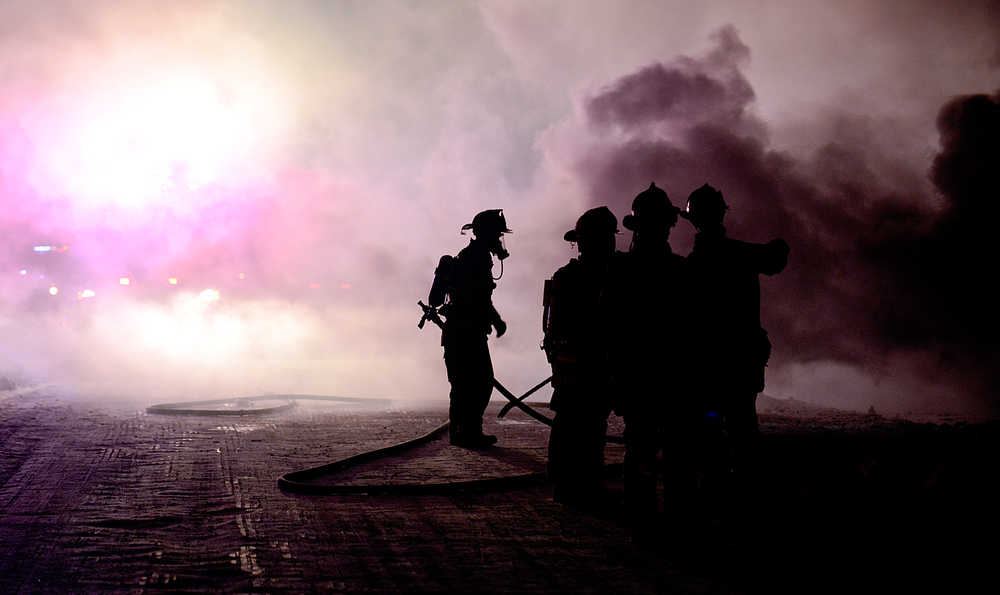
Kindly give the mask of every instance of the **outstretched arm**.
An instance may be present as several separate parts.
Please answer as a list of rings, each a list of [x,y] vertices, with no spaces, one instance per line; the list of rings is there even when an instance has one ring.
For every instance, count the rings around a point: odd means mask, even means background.
[[[739,242],[746,265],[754,270],[759,274],[772,275],[779,273],[786,267],[790,249],[786,241],[782,239],[776,239],[764,244],[760,244],[744,242]]]
[[[771,241],[767,244],[763,245],[764,253],[761,262],[760,272],[767,275],[771,275],[779,273],[786,267],[790,251],[790,247],[785,240],[779,238]]]

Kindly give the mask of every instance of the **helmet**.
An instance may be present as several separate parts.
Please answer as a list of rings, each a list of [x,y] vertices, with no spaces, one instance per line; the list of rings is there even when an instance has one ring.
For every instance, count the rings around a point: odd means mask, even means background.
[[[613,234],[618,233],[617,219],[611,211],[605,206],[601,206],[587,211],[578,218],[574,229],[567,231],[564,235],[564,239],[569,242],[575,242],[579,241],[580,237],[586,234],[603,233]]]
[[[462,226],[462,232],[471,229],[477,237],[481,237],[506,233],[513,233],[506,224],[502,209],[492,209],[483,211],[475,215],[472,222]]]
[[[690,221],[697,227],[706,225],[721,224],[728,207],[720,191],[706,183],[691,193],[688,199],[686,209],[682,216]]]
[[[629,230],[636,231],[640,221],[664,221],[670,218],[675,219],[679,209],[672,204],[666,192],[651,182],[648,189],[644,190],[635,197],[632,204],[632,213],[624,217],[622,223]]]

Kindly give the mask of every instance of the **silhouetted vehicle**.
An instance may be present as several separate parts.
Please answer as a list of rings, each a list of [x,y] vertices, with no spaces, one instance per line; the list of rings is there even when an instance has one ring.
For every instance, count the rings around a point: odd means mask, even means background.
[[[733,470],[743,474],[752,461],[754,447],[759,430],[755,405],[757,394],[764,389],[764,368],[770,356],[771,345],[760,321],[760,274],[772,275],[784,270],[790,249],[784,240],[777,239],[763,245],[728,238],[722,223],[728,208],[720,191],[706,184],[691,193],[683,216],[692,222],[697,231],[694,247],[688,259],[692,283],[691,315],[696,325],[695,341],[692,345],[697,380],[696,389],[703,400],[722,414],[731,445]]]
[[[494,328],[499,339],[506,331],[506,325],[491,302],[497,279],[492,276],[493,254],[502,261],[509,256],[503,244],[502,235],[511,232],[500,209],[481,211],[462,230],[472,230],[475,238],[452,260],[441,259],[429,299],[431,306],[438,306],[441,299],[445,301],[438,312],[445,317],[442,334],[444,357],[450,384],[450,438],[452,444],[472,448],[486,447],[496,443],[496,437],[482,432],[482,417],[493,389],[493,369],[486,337]],[[446,288],[442,297],[439,285]]]
[[[611,374],[609,356],[612,345],[610,333],[613,314],[608,308],[606,297],[615,251],[615,235],[618,231],[616,216],[604,206],[587,210],[577,221],[574,229],[565,233],[564,240],[577,243],[580,255],[559,269],[545,282],[543,326],[544,335],[543,348],[552,367],[552,383],[554,391],[550,406],[555,412],[549,443],[548,473],[554,484],[555,501],[587,508],[604,505],[604,452],[607,423],[611,410]]]

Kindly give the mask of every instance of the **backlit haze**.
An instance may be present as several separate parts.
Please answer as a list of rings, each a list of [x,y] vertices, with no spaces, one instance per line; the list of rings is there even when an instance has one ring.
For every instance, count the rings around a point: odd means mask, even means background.
[[[997,294],[977,278],[943,272],[953,261],[994,263],[995,246],[965,239],[984,236],[997,211],[998,133],[1000,9],[997,2],[594,2],[4,2],[0,15],[0,373],[24,385],[52,384],[63,394],[126,398],[141,402],[287,392],[445,400],[448,388],[436,328],[415,328],[439,256],[457,253],[469,240],[458,231],[479,210],[502,207],[513,232],[494,302],[510,326],[506,337],[491,343],[497,377],[518,394],[550,374],[540,345],[541,282],[575,253],[561,236],[586,208],[606,203],[621,219],[636,194],[655,180],[679,207],[705,181],[721,189],[732,207],[726,223],[731,235],[756,242],[784,236],[793,248],[788,270],[763,281],[763,319],[775,345],[766,392],[829,405],[885,411],[989,412],[997,404]],[[689,252],[693,233],[682,220],[671,238],[676,252]]]

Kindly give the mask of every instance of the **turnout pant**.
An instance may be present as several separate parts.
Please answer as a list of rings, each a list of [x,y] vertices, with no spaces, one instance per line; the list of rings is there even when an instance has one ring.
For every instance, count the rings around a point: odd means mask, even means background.
[[[731,466],[738,480],[745,481],[754,475],[754,468],[757,462],[757,451],[760,432],[756,407],[757,393],[751,389],[744,388],[731,388],[723,401],[722,410],[729,439],[731,454]]]
[[[452,435],[469,434],[476,435],[482,433],[482,419],[493,389],[493,368],[485,334],[479,335],[469,334],[451,337],[444,343],[444,357],[448,378],[451,385],[449,415]]]
[[[659,472],[663,474],[664,490],[664,511],[670,519],[684,520],[693,512],[702,477],[713,472],[719,458],[719,442],[716,429],[695,411],[676,410],[671,412],[637,412],[626,416],[625,494],[627,507],[633,523],[642,528],[658,513],[657,481]],[[662,462],[657,456],[662,450]]]
[[[577,406],[564,405],[558,410],[553,421],[548,448],[548,473],[554,483],[556,501],[564,502],[585,501],[601,497],[604,487],[604,453],[609,411],[593,407],[582,406],[573,403]]]

